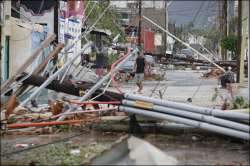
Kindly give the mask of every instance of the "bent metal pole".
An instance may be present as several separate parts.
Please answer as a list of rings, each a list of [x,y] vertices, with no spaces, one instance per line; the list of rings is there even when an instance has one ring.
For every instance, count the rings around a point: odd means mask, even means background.
[[[196,106],[188,104],[183,103],[179,103],[171,101],[162,100],[148,97],[142,96],[143,95],[129,94],[128,93],[123,96],[127,99],[145,101],[151,103],[152,103],[163,106],[174,108],[181,110],[183,110],[193,112],[219,117],[234,119],[244,120],[248,120],[248,122],[250,118],[249,115],[250,114],[238,112],[226,112],[221,110],[208,108],[204,107]]]
[[[71,60],[67,61],[67,63],[61,68],[52,75],[38,88],[25,100],[20,104],[20,106],[24,106],[33,98],[44,88],[52,82],[60,73],[64,71],[64,69],[65,69],[73,63],[82,53],[83,52],[88,48],[90,47],[92,43],[91,42],[87,42],[89,43],[86,43],[83,47]]]
[[[79,101],[82,102],[86,100],[97,90],[101,87],[102,87],[104,83],[110,79],[111,77],[112,72],[116,73],[124,63],[126,63],[130,58],[132,56],[139,51],[138,48],[135,48],[132,53],[129,52],[126,58],[123,59],[113,70],[113,71],[108,73],[107,75],[106,75],[100,80],[90,89],[89,89],[85,95],[81,97]],[[60,121],[64,120],[65,116],[60,116],[62,117],[58,118],[58,121]],[[71,111],[74,111],[75,108],[73,107],[66,112],[67,113]]]
[[[185,111],[180,110],[157,105],[151,104],[149,109],[151,111],[161,112],[162,113],[173,114],[177,116],[180,116],[206,122],[208,123],[212,123],[218,125],[234,129],[243,131],[249,133],[250,131],[250,127],[247,125],[246,125],[228,120],[223,119],[211,116]],[[123,105],[127,105],[127,106],[140,108],[144,109],[145,107],[142,102],[142,104],[135,101],[127,100],[123,100],[122,103]]]
[[[215,66],[217,67],[224,72],[225,72],[225,70],[217,64],[215,63],[204,55],[192,47],[187,43],[183,41],[174,35],[170,33],[170,32],[163,28],[147,17],[145,16],[142,17],[145,19],[156,26],[163,31],[173,38],[178,41],[184,45],[189,48],[196,53],[201,56],[205,59],[211,63]]]
[[[130,107],[124,106],[120,106],[119,109],[121,111],[127,112],[129,113],[138,114],[150,117],[167,120],[172,121],[178,123],[185,124],[187,125],[197,127],[206,130],[222,134],[246,140],[250,140],[250,134],[245,132],[239,131],[232,129],[227,128],[206,123],[194,120],[192,120],[175,116],[171,115],[169,115],[157,112],[153,112],[146,110],[142,109],[138,109]]]

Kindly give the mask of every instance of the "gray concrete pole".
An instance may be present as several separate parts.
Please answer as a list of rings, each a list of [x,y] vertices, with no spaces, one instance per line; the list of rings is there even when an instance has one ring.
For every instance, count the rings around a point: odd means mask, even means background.
[[[243,131],[249,133],[250,131],[250,127],[247,125],[246,125],[228,120],[223,119],[211,116],[201,114],[197,113],[190,112],[167,107],[156,105],[152,105],[152,108],[149,109],[149,111],[154,111],[164,113],[171,114],[179,116],[197,120],[202,121],[209,123],[212,123],[218,125]],[[128,100],[124,100],[123,99],[122,104],[125,105],[133,107],[138,107],[135,101]],[[144,108],[139,106],[139,108]]]
[[[174,35],[172,34],[168,31],[163,28],[147,17],[145,16],[142,17],[145,19],[156,26],[163,31],[176,40],[182,44],[189,48],[196,53],[201,56],[209,62],[211,63],[218,68],[224,72],[225,72],[225,70],[217,64],[215,63],[204,55],[202,54],[198,51],[192,47],[187,43],[183,41]]]
[[[165,15],[166,19],[165,17],[165,27],[167,31],[168,29],[168,1],[165,1],[165,13],[166,11]],[[166,37],[165,41],[166,47],[165,46],[166,49],[164,54],[166,55],[166,51],[168,50],[168,43],[167,36],[168,36],[166,32],[165,35],[165,39]]]
[[[89,89],[85,95],[81,97],[79,101],[82,102],[86,100],[97,90],[102,87],[105,82],[110,79],[112,73],[110,72],[106,75],[100,80],[90,89]],[[115,73],[119,70],[122,65],[129,60],[131,56],[135,54],[135,53],[139,51],[137,48],[135,49],[134,49],[132,53],[131,53],[124,59],[114,68],[112,72]],[[56,121],[61,121],[65,119],[66,116],[62,116]],[[75,110],[76,109],[72,107],[72,109],[69,109],[66,113],[70,112]]]
[[[178,123],[185,124],[191,126],[197,127],[202,129],[214,132],[221,134],[230,136],[241,139],[248,140],[250,139],[250,134],[245,132],[235,130],[210,124],[194,120],[192,120],[175,116],[156,112],[151,112],[147,110],[142,109],[138,109],[125,106],[120,106],[118,110],[134,114],[139,114],[145,116],[151,117],[159,119],[162,119],[175,122]]]
[[[249,102],[250,104],[250,3],[248,0],[248,93],[249,91],[248,96]]]
[[[165,3],[166,17],[165,15],[166,19],[165,21],[167,22],[165,24],[167,25],[165,25],[167,32],[168,30],[169,17],[168,12],[168,8],[172,2],[173,1],[165,1],[166,5]],[[166,55],[166,51],[170,49],[169,47],[168,49],[168,40],[167,42],[168,34],[166,33],[165,32],[166,39],[165,43],[166,41],[166,48],[165,53]]]
[[[135,94],[128,94],[128,93],[124,95],[125,99],[144,101],[150,103],[157,104],[157,105],[169,107],[187,111],[193,112],[220,117],[234,119],[245,120],[249,120],[250,119],[249,114],[237,112],[226,112],[221,110],[208,108],[204,107],[195,106],[188,104],[169,101],[157,99],[144,96]]]
[[[72,64],[70,63],[73,63],[82,53],[83,52],[89,47],[91,46],[91,42],[90,42],[86,44],[85,44],[83,48],[82,48],[78,54],[77,54],[69,61],[61,68],[47,79],[42,85],[38,88],[25,100],[20,104],[20,106],[24,106],[33,98],[44,88],[48,85],[62,72]]]

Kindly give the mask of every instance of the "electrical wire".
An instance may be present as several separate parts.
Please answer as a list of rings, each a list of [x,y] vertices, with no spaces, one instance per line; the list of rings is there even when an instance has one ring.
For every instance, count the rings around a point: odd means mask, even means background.
[[[152,96],[155,92],[159,86],[161,81],[160,79],[157,83],[149,96],[152,97]],[[162,76],[162,78],[163,80],[167,72],[167,70],[165,70]],[[160,67],[163,69],[163,66]],[[160,68],[160,70],[161,70],[161,69]],[[164,90],[164,92],[165,92],[165,91]]]
[[[194,23],[197,17],[205,3],[205,1],[202,1],[202,3],[194,16],[192,21],[190,22]]]
[[[39,8],[38,14],[40,14],[41,11],[44,5],[44,0],[42,0],[42,1]]]
[[[97,4],[97,2],[96,1],[94,1],[94,5],[92,7],[89,13],[88,13],[88,15],[84,18],[83,25],[87,20],[90,15]],[[85,9],[86,10],[87,7]],[[88,2],[89,3],[89,2]],[[87,6],[88,6],[88,5]]]

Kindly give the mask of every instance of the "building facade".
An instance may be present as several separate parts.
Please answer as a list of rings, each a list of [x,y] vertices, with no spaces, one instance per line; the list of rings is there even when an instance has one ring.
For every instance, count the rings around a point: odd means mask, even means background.
[[[55,24],[54,15],[54,8],[55,4],[54,1],[46,2],[42,5],[33,1],[1,1],[1,5],[3,9],[1,14],[3,19],[1,22],[2,23],[1,30],[1,80],[3,81],[7,79],[15,73],[20,66],[26,62],[26,61],[46,37],[48,33],[54,33],[55,29],[54,28]],[[46,53],[47,49],[44,49],[40,57],[36,59],[34,63],[28,68],[28,71],[31,71],[38,63],[42,61],[41,57],[43,57]]]
[[[59,39],[58,37],[59,42],[64,43],[67,45],[71,45],[77,37],[81,35],[81,30],[83,25],[84,13],[84,1],[76,1],[72,0],[70,1],[60,1],[60,7],[59,12],[60,10],[59,19]],[[81,41],[82,40],[78,40],[75,45],[69,50],[65,59],[65,62],[69,57],[69,59],[80,51],[82,46]],[[78,58],[77,62],[80,60]]]
[[[111,1],[111,5],[121,14],[122,18],[121,22],[122,22],[123,26],[128,26],[128,25],[135,28],[131,30],[130,35],[135,34],[136,37],[137,35],[138,24],[139,20],[137,18],[139,10],[138,7],[138,1]],[[159,25],[164,28],[166,27],[166,10],[165,5],[166,1],[142,1],[142,15],[146,16],[154,21]],[[166,37],[165,32],[162,32],[161,30],[151,23],[142,18],[142,22],[141,26],[143,30],[143,31],[147,31],[155,33],[154,34],[154,41],[153,39],[155,49],[150,53],[156,54],[156,55],[160,54],[164,55],[166,50]],[[143,40],[146,36],[140,36]],[[147,44],[144,43],[142,44],[147,45]]]

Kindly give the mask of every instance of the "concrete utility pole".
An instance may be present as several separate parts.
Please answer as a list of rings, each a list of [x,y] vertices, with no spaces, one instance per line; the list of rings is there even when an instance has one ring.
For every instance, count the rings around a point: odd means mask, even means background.
[[[60,4],[59,0],[55,0],[54,3],[55,3],[54,8],[54,32],[56,35],[55,42],[59,43],[58,42],[58,34],[59,36],[58,29],[58,24],[59,24],[58,20],[59,16]]]
[[[244,81],[245,76],[244,67],[244,62],[246,54],[247,48],[247,29],[248,21],[247,23],[248,13],[248,1],[241,1],[241,17],[240,21],[241,23],[241,27],[242,29],[239,28],[239,30],[241,30],[242,35],[241,33],[242,38],[241,39],[241,43],[240,47],[241,47],[240,51],[241,51],[238,58],[239,68],[239,82],[241,85]]]
[[[221,22],[222,24],[222,28],[223,38],[227,36],[227,9],[228,11],[227,6],[227,0],[223,0],[222,3],[223,3],[222,6],[222,18]],[[227,60],[227,50],[224,48],[222,48],[221,51],[222,58],[223,60]]]
[[[168,1],[165,1],[165,8],[166,12],[165,17],[166,17],[165,20],[166,21],[165,24],[165,29],[168,30]],[[166,50],[168,50],[168,42],[167,38],[168,36],[166,32],[165,35],[165,53],[166,55]]]
[[[141,9],[142,1],[140,0],[138,0],[139,12],[139,20],[138,33],[138,47],[141,48],[141,19],[142,21],[141,17],[142,19],[141,14]]]
[[[249,104],[250,102],[250,94],[249,96],[250,90],[250,3],[248,0],[248,90],[249,94],[248,92],[249,98],[248,96],[249,100]]]
[[[169,5],[173,2],[171,1],[165,1],[165,13],[166,11],[165,16],[165,28],[168,32],[168,21],[169,23],[168,14],[168,9]],[[169,34],[165,33],[165,54],[166,52],[169,48],[168,47],[168,39],[167,41],[168,37],[168,35]]]
[[[237,35],[238,40],[237,45],[237,81],[239,84],[240,80],[240,74],[241,58],[241,49],[242,33],[242,1],[240,0],[238,0],[238,20]]]
[[[201,56],[209,62],[211,63],[222,71],[225,72],[225,70],[214,62],[208,58],[204,55],[202,54],[198,51],[192,47],[187,43],[183,41],[174,35],[172,34],[168,31],[162,27],[160,26],[156,23],[150,19],[145,16],[142,17],[145,19],[156,26],[157,27],[166,33],[168,33],[168,35],[177,41],[189,48],[194,52]]]

